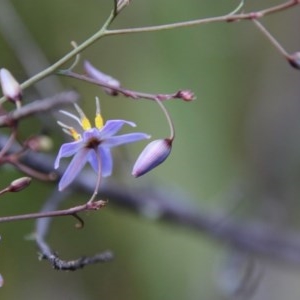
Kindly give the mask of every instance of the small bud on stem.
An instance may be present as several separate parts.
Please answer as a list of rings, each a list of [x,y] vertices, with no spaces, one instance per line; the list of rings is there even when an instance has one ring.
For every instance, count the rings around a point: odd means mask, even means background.
[[[195,96],[193,92],[189,90],[181,90],[176,93],[175,98],[178,98],[183,100],[184,101],[188,102],[194,100],[195,100]]]
[[[51,139],[48,136],[44,135],[36,135],[38,136],[33,136],[29,138],[25,141],[23,145],[33,151],[48,151],[52,149],[53,143]]]
[[[296,69],[300,70],[300,52],[296,52],[288,56],[288,59],[287,57],[289,64],[290,62],[290,65]]]
[[[29,177],[22,177],[20,178],[15,180],[11,182],[11,183],[8,187],[8,192],[18,192],[22,190],[30,185],[32,179]]]
[[[22,99],[22,94],[20,85],[13,76],[7,69],[3,68],[1,69],[0,70],[0,82],[3,94],[6,97],[13,102],[14,102],[18,105],[20,105],[21,97]]]

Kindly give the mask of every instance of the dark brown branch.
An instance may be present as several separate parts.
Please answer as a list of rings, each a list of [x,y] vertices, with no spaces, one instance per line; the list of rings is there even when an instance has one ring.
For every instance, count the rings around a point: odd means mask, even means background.
[[[261,255],[284,262],[300,266],[300,235],[294,232],[290,232],[271,227],[269,224],[263,223],[245,221],[241,222],[231,219],[227,216],[216,215],[202,212],[199,208],[189,204],[188,199],[180,197],[178,193],[174,194],[170,193],[170,189],[154,186],[136,187],[132,186],[128,187],[115,183],[110,179],[110,184],[104,184],[100,192],[102,197],[107,197],[113,203],[139,213],[144,212],[153,212],[153,216],[158,220],[163,220],[178,226],[183,226],[188,229],[192,229],[205,234],[217,240],[225,242],[230,245],[244,251]],[[31,167],[43,172],[48,172],[52,171],[54,158],[48,155],[36,154],[29,154],[24,157],[24,163]],[[94,189],[95,177],[93,171],[82,173],[75,181],[72,188],[91,194]],[[0,138],[0,149],[4,145],[6,138]],[[58,177],[62,175],[61,171],[58,175]]]

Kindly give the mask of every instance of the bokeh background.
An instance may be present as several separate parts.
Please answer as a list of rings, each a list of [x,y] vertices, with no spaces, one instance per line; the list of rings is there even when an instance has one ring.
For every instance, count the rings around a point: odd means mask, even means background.
[[[300,130],[300,96],[299,73],[291,67],[250,21],[231,23],[216,23],[167,31],[108,37],[101,40],[82,53],[82,60],[87,59],[103,71],[119,79],[125,87],[151,93],[167,93],[182,89],[190,89],[196,93],[197,100],[188,104],[177,100],[166,103],[176,128],[176,138],[171,156],[165,163],[143,178],[130,179],[130,166],[121,174],[129,184],[155,184],[183,194],[182,201],[193,201],[203,212],[228,212],[228,217],[253,220],[263,220],[281,228],[299,230]],[[230,249],[224,242],[211,239],[207,234],[156,221],[114,206],[112,201],[107,208],[99,213],[85,215],[86,227],[82,230],[75,230],[73,218],[58,218],[54,221],[49,240],[53,248],[64,258],[74,258],[83,254],[90,255],[100,250],[112,249],[116,256],[114,262],[90,266],[75,272],[60,272],[53,270],[47,262],[38,260],[36,245],[25,238],[33,231],[34,221],[29,221],[1,224],[0,271],[6,282],[0,290],[0,299],[144,299],[247,299],[248,295],[251,299],[295,300],[300,298],[299,266],[294,267],[264,258],[255,258],[255,273],[240,285],[243,274],[239,268],[232,268],[232,259],[243,260],[243,255]],[[108,15],[114,1],[85,1],[63,0],[42,1],[0,0],[0,11],[11,4],[49,63],[54,62],[71,49],[70,41],[81,42],[97,30]],[[154,0],[150,1],[133,1],[114,22],[113,28],[137,27],[221,15],[230,11],[237,5],[237,1],[195,1]],[[104,118],[122,118],[135,121],[140,131],[151,133],[154,139],[167,136],[168,128],[164,117],[156,104],[148,100],[134,101],[123,97],[111,98],[96,87],[70,79],[55,78],[64,89],[74,88],[82,94],[81,105],[89,116],[94,116],[94,96],[100,96]],[[4,195],[0,202],[1,216],[37,211],[56,186],[34,181],[27,191],[18,195]],[[262,22],[290,53],[299,50],[300,12],[297,8],[264,18]],[[1,24],[0,41],[0,65],[10,70],[20,82],[28,77],[19,56],[26,55],[27,48],[20,43],[16,49],[9,44],[9,35],[5,34]],[[64,138],[52,117],[48,116],[48,133],[54,142],[53,155]],[[38,118],[22,122],[21,136],[25,138],[45,127]],[[144,145],[129,145],[115,155],[125,155],[132,164]],[[5,186],[20,174],[11,168],[2,166],[1,186]],[[246,11],[268,7],[281,1],[253,1],[246,2]],[[66,200],[66,207],[84,200],[89,196],[81,194]],[[38,98],[36,91],[29,89],[25,94],[25,102]],[[55,94],[57,90],[50,90],[44,93]],[[83,72],[80,63],[76,70]]]

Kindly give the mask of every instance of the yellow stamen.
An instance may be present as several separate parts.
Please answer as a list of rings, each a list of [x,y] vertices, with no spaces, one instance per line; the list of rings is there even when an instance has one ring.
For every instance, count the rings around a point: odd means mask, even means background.
[[[63,131],[67,134],[73,137],[74,140],[77,141],[81,139],[81,135],[72,127],[65,124],[63,122],[57,121],[57,123],[61,126]]]
[[[99,98],[97,96],[96,99],[96,110],[95,125],[97,129],[101,129],[103,126],[103,119],[101,115],[100,104]]]
[[[95,121],[95,125],[97,129],[101,129],[103,126],[103,119],[101,115],[100,114],[96,114]]]
[[[91,125],[89,120],[88,119],[85,115],[82,109],[75,103],[74,106],[78,113],[80,117],[80,119],[81,125],[84,130],[88,130],[91,129]]]
[[[69,131],[74,140],[77,141],[81,139],[81,136],[75,129],[71,128],[70,127]]]
[[[81,118],[81,122],[82,128],[85,130],[87,130],[91,129],[91,125],[89,120],[85,117]]]

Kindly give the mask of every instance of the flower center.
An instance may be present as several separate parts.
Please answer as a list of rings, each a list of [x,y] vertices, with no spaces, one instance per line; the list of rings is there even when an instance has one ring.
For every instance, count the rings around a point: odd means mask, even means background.
[[[91,138],[87,141],[86,146],[88,148],[94,149],[98,147],[101,142],[99,139],[95,138]]]
[[[66,111],[62,110],[60,110],[60,112],[69,117],[77,121],[82,128],[84,132],[91,130],[92,128],[91,124],[89,120],[85,115],[82,109],[76,104],[74,104],[75,108],[79,114],[79,118],[76,116]],[[57,123],[61,126],[63,131],[69,135],[71,135],[75,141],[79,141],[82,137],[80,133],[77,132],[74,128],[63,123],[59,121]],[[96,98],[96,106],[95,127],[99,130],[101,130],[104,124],[103,119],[100,112],[100,103],[98,98]],[[100,144],[100,141],[99,141],[95,139],[88,142],[87,145],[88,148],[94,148]]]

